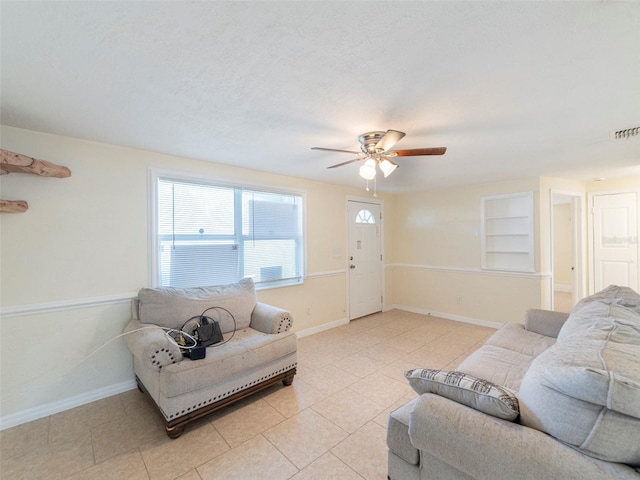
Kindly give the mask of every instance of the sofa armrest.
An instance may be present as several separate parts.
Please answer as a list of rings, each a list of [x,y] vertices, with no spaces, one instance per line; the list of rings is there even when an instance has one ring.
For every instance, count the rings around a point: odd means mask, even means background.
[[[409,435],[413,445],[470,476],[477,479],[503,479],[538,480],[544,478],[561,478],[565,480],[639,479],[638,474],[629,466],[596,460],[569,447],[540,431],[488,415],[434,394],[423,394],[416,404],[410,416]]]
[[[568,313],[545,310],[537,309],[528,309],[525,314],[525,329],[532,332],[551,337],[557,338],[559,331],[569,316]]]
[[[292,317],[289,312],[280,308],[259,302],[258,301],[251,315],[250,327],[267,334],[275,334],[288,331],[292,325]]]
[[[145,367],[155,370],[159,370],[164,366],[182,361],[183,357],[179,347],[166,336],[166,330],[155,325],[142,323],[138,320],[132,319],[125,328],[124,337],[126,343],[133,355],[140,360]]]

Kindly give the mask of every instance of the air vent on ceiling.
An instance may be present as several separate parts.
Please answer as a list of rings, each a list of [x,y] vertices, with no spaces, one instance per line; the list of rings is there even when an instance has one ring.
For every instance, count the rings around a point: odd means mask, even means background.
[[[640,135],[640,127],[634,127],[630,128],[616,131],[611,131],[610,134],[611,140],[629,139],[629,138]]]

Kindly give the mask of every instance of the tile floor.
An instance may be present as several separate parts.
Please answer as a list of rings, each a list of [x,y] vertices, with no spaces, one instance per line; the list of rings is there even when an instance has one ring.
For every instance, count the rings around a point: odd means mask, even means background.
[[[30,479],[106,479],[255,480],[259,479],[326,480],[386,480],[387,450],[385,440],[388,413],[415,396],[402,375],[405,370],[416,367],[453,368],[492,335],[493,329],[395,310],[354,320],[347,325],[299,339],[299,371],[290,387],[278,385],[190,425],[177,440],[169,440],[158,415],[137,389],[0,432],[0,477],[7,480]]]
[[[573,299],[571,293],[558,291],[554,291],[554,310],[556,311],[568,313],[572,311],[573,305]]]

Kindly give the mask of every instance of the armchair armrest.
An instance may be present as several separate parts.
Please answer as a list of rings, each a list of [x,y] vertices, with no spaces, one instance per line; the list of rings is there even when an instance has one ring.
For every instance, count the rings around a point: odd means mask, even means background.
[[[155,325],[142,323],[138,320],[132,319],[125,328],[125,333],[124,338],[126,343],[133,355],[141,361],[145,367],[156,370],[160,370],[164,366],[182,361],[183,357],[179,347],[168,339],[164,329]]]
[[[292,317],[289,312],[280,308],[259,302],[258,301],[251,315],[250,327],[264,333],[271,334],[283,333],[289,330],[292,325]]]
[[[488,415],[434,394],[423,394],[417,402],[410,416],[409,435],[413,445],[474,478],[481,479],[510,478],[524,480],[536,480],[544,478],[561,478],[565,480],[630,479],[638,480],[638,474],[630,466],[601,461],[582,454],[540,431]]]
[[[528,309],[525,314],[525,329],[532,332],[551,337],[557,338],[559,331],[569,316],[568,313],[545,310],[537,309]]]

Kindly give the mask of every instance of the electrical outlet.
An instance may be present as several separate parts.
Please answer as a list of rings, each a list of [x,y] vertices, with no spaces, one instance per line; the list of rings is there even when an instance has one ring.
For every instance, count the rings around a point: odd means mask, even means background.
[[[463,299],[462,296],[456,296],[456,304],[461,304],[463,303]]]
[[[312,307],[308,306],[306,308],[306,314],[308,317],[311,313],[311,308]]]

